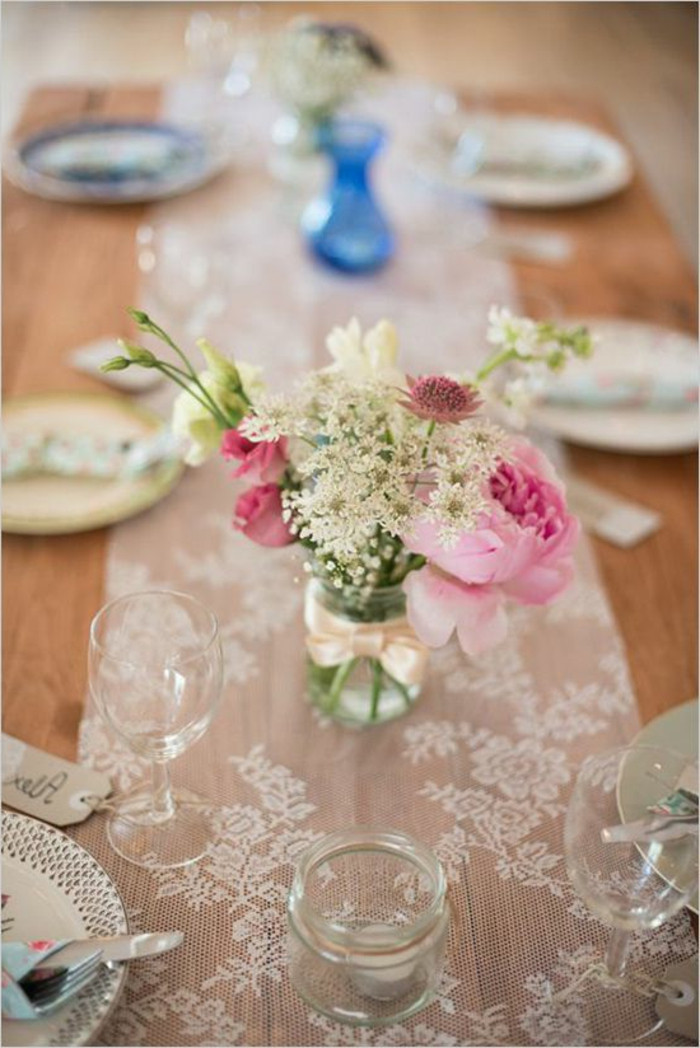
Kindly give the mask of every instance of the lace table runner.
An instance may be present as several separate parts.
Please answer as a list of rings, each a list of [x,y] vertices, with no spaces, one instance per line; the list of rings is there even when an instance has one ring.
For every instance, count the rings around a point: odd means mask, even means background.
[[[182,870],[149,873],[119,859],[106,842],[103,814],[94,816],[73,834],[109,871],[125,900],[133,930],[183,929],[184,947],[162,958],[132,964],[124,996],[100,1036],[105,1045],[566,1045],[587,1043],[575,993],[565,1009],[552,1010],[548,994],[568,984],[603,946],[607,932],[578,899],[567,880],[561,829],[576,765],[588,753],[632,738],[639,726],[621,643],[585,538],[578,549],[576,584],[550,609],[513,609],[507,643],[487,655],[468,661],[454,643],[432,655],[425,691],[407,717],[361,733],[326,721],[306,703],[302,612],[303,572],[298,551],[260,549],[230,529],[236,489],[223,462],[215,461],[187,474],[176,491],[152,510],[113,529],[108,553],[106,598],[152,586],[187,590],[213,608],[221,621],[227,677],[221,709],[207,735],[172,766],[174,780],[211,798],[215,840],[200,863]],[[471,253],[465,243],[476,214],[415,185],[387,162],[382,185],[400,236],[396,262],[377,278],[345,280],[318,269],[306,258],[286,203],[261,169],[235,170],[205,190],[154,210],[156,261],[165,236],[179,237],[182,265],[205,267],[206,302],[159,263],[143,283],[143,306],[183,340],[203,332],[227,352],[261,365],[279,388],[301,371],[324,362],[323,339],[329,327],[357,315],[364,325],[388,315],[398,325],[406,371],[461,369],[482,350],[487,306],[514,300],[513,280],[506,264]],[[315,1013],[296,996],[285,964],[285,900],[298,856],[311,842],[332,829],[368,823],[406,830],[434,848],[445,867],[454,914],[445,972],[436,1001],[410,1021],[374,1031],[341,1026]],[[111,774],[121,790],[143,775],[144,768],[104,727],[88,699],[79,742],[82,759]],[[634,959],[649,958],[656,971],[696,950],[688,919],[682,913],[658,931],[635,939]],[[161,389],[149,399],[166,413],[173,392]],[[664,1033],[657,1043],[681,1043]]]

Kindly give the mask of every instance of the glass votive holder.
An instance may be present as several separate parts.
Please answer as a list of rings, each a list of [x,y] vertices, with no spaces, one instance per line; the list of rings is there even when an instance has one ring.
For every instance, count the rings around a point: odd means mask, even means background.
[[[430,1002],[439,984],[443,968],[449,919],[445,877],[439,861],[427,847],[401,832],[361,828],[333,832],[310,847],[300,858],[288,899],[288,957],[290,977],[297,991],[310,1007],[339,1022],[361,1026],[389,1024],[409,1017]]]

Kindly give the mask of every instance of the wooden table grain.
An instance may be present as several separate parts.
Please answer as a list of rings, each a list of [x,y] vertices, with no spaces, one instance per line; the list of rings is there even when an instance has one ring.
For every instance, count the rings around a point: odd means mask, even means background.
[[[3,396],[46,390],[98,389],[99,382],[70,370],[64,359],[71,348],[105,334],[129,333],[124,307],[138,299],[134,244],[135,229],[148,212],[146,206],[109,207],[68,205],[39,200],[6,183],[3,188]],[[697,695],[697,455],[633,456],[571,447],[571,465],[583,477],[663,513],[663,529],[637,547],[624,551],[593,538],[600,570],[624,640],[643,722]],[[72,536],[46,537],[3,536],[3,730],[61,756],[74,757],[86,682],[86,652],[89,621],[102,602],[106,529]],[[513,263],[522,290],[550,294],[570,316],[617,316],[654,321],[694,333],[698,322],[695,279],[642,177],[637,174],[631,187],[612,199],[578,208],[534,213],[500,211],[497,219],[507,229],[547,229],[568,234],[576,247],[571,261],[557,267],[528,263]],[[84,114],[147,116],[157,112],[158,88],[97,89],[61,87],[39,89],[30,97],[22,122],[27,127]],[[536,97],[520,94],[493,98],[496,107],[575,118],[614,132],[603,110],[580,97]]]

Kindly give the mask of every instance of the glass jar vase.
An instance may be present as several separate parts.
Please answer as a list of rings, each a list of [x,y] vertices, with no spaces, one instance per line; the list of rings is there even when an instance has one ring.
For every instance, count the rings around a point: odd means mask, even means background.
[[[307,674],[309,699],[323,713],[348,726],[363,727],[383,723],[407,712],[419,696],[429,651],[417,638],[406,618],[406,600],[401,584],[378,588],[367,593],[361,590],[337,589],[324,580],[313,578],[307,588],[305,614],[307,630]]]
[[[297,991],[311,1007],[337,1021],[359,1026],[385,1025],[406,1019],[431,1001],[441,979],[449,922],[445,876],[438,860],[428,848],[403,833],[359,828],[335,832],[312,845],[301,857],[288,899],[288,958],[290,977]]]

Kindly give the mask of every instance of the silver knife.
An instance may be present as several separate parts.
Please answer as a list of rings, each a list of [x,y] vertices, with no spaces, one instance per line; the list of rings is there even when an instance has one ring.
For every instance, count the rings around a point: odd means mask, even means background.
[[[185,935],[179,931],[158,933],[145,933],[102,938],[93,938],[82,940],[75,940],[43,961],[41,967],[68,968],[78,963],[88,955],[99,949],[102,951],[101,961],[123,961],[142,958],[158,954],[172,949],[180,945]]]

